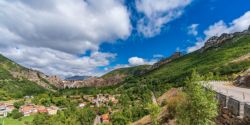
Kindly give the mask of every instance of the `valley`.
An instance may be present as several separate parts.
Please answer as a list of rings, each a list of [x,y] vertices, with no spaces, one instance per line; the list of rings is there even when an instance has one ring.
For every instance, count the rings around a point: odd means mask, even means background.
[[[200,94],[203,94],[202,99],[211,101],[210,107],[203,104],[200,106],[212,111],[219,111],[217,101],[213,100],[215,92],[206,91],[196,83],[203,81],[216,81],[211,84],[216,92],[222,92],[226,91],[228,96],[240,97],[244,93],[245,100],[249,101],[249,77],[250,61],[249,57],[250,49],[250,29],[244,31],[228,34],[224,34],[219,37],[211,37],[202,48],[191,53],[183,54],[178,52],[167,58],[163,59],[152,65],[143,65],[125,68],[116,69],[100,77],[89,77],[86,79],[68,79],[64,80],[56,76],[49,76],[38,71],[26,68],[12,61],[1,55],[0,60],[0,104],[2,104],[2,112],[4,118],[0,120],[0,124],[5,125],[4,121],[11,123],[11,121],[20,120],[14,124],[21,125],[59,125],[63,124],[70,125],[82,125],[103,124],[124,125],[129,124],[140,125],[157,124],[176,125],[180,116],[178,106],[183,106],[192,104],[192,102],[188,103],[188,99],[196,99],[203,103],[197,98],[193,98],[189,95],[198,96],[192,91],[201,91]],[[217,81],[231,81],[231,86],[220,85]],[[212,119],[218,115],[213,112],[207,115]],[[246,124],[248,124],[248,116],[243,116]],[[22,109],[27,109],[28,115]],[[221,119],[219,114],[217,120]],[[223,111],[228,110],[222,107]],[[194,85],[188,84],[194,82]],[[11,110],[7,109],[12,106]],[[6,110],[7,114],[3,114]]]

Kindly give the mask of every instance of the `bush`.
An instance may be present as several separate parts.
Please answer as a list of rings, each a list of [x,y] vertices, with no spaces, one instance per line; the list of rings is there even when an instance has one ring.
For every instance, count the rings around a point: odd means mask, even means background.
[[[23,115],[23,114],[16,109],[14,109],[11,114],[11,117],[14,119],[18,119],[24,116]]]
[[[157,118],[161,110],[161,108],[156,104],[148,104],[147,107],[148,112],[149,110],[150,115],[153,125],[158,125],[159,123]]]
[[[186,100],[186,96],[184,92],[179,91],[177,94],[177,95],[174,96],[169,98],[166,102],[171,119],[172,117],[173,119],[176,115],[178,106],[179,105],[185,102]]]
[[[18,109],[23,105],[26,103],[22,100],[22,101],[15,102],[14,104],[13,104],[16,109]]]
[[[181,103],[177,109],[177,120],[178,124],[183,125],[210,125],[215,124],[214,119],[217,115],[218,108],[217,105],[217,101],[216,101],[214,92],[204,89],[200,82],[204,79],[201,77],[194,71],[192,74],[193,75],[184,82],[186,82],[185,91],[187,99],[185,102]]]

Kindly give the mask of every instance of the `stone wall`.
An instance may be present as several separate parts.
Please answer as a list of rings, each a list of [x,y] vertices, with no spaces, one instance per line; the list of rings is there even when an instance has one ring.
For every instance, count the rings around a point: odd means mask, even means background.
[[[250,118],[250,103],[246,103],[244,107],[244,117],[246,117]]]
[[[228,103],[228,108],[231,113],[236,116],[240,116],[240,102],[232,98],[229,98]]]
[[[222,107],[227,107],[227,96],[223,95],[224,94],[217,93],[217,98],[219,102],[221,108]]]
[[[217,93],[217,97],[219,104],[219,114],[217,118],[217,123],[223,125],[250,125],[250,103],[243,102],[233,98],[220,93]]]

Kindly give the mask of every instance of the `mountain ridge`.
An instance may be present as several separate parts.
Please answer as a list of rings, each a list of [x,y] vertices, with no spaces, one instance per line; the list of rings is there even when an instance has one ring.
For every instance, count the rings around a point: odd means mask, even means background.
[[[187,72],[190,72],[190,68],[186,67],[186,70],[183,69],[187,63],[194,63],[189,66],[195,65],[195,63],[201,63],[194,60],[200,58],[204,58],[210,52],[216,55],[208,56],[210,60],[215,61],[217,60],[217,54],[219,49],[232,44],[236,44],[243,41],[246,39],[248,40],[250,36],[250,26],[248,30],[227,34],[225,33],[218,37],[212,37],[206,41],[204,46],[200,49],[191,53],[183,55],[180,53],[175,53],[171,56],[160,61],[151,66],[149,65],[145,65],[132,67],[116,69],[100,77],[93,77],[86,80],[75,80],[71,81],[63,80],[56,76],[48,76],[41,72],[34,70],[26,68],[5,57],[2,55],[0,55],[0,67],[3,72],[8,72],[13,78],[22,80],[23,79],[33,82],[46,89],[54,91],[57,89],[68,88],[95,87],[110,86],[118,84],[123,82],[126,78],[138,76],[145,77],[153,77],[161,80],[165,80],[169,81],[169,79],[175,79],[176,75],[175,73],[179,71],[175,68],[176,63],[183,63],[182,67],[178,67],[179,70],[181,69],[183,72],[179,73],[179,75],[183,74],[187,74]],[[245,48],[240,45],[236,45],[239,49],[239,53],[243,53],[247,54],[246,48],[247,50],[249,42],[244,42],[246,46]],[[234,53],[227,57],[230,58],[236,58],[242,54],[237,55]],[[207,70],[206,66],[202,66]],[[230,65],[234,65],[231,62]],[[212,70],[218,70],[217,68]],[[214,49],[213,51],[210,49]]]

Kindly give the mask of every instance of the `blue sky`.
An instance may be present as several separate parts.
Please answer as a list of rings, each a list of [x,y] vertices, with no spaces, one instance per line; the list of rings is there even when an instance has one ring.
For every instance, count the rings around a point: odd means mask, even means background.
[[[129,58],[133,56],[137,56],[146,59],[152,59],[154,55],[158,54],[162,55],[166,57],[173,53],[177,50],[184,52],[186,52],[187,48],[194,45],[198,37],[204,38],[205,36],[203,33],[209,26],[220,20],[222,20],[227,23],[229,23],[233,20],[241,16],[246,12],[250,10],[250,5],[249,1],[243,0],[236,1],[232,0],[228,1],[229,0],[197,0],[192,3],[184,10],[184,14],[180,17],[166,24],[162,27],[161,33],[158,34],[150,38],[146,38],[137,34],[132,36],[126,40],[119,41],[119,43],[113,44],[105,44],[101,45],[102,50],[114,53],[117,53],[118,57],[117,56],[116,60],[111,64],[116,65],[117,63],[122,64],[126,64]],[[198,32],[197,36],[192,35],[188,34],[188,27],[193,24],[199,24],[197,28],[197,32]]]
[[[116,58],[109,66],[114,66],[118,64],[128,64],[128,59],[134,56],[142,58],[147,60],[151,60],[156,55],[161,55],[165,57],[169,56],[177,50],[182,52],[187,53],[187,47],[194,46],[198,39],[204,39],[205,36],[203,32],[211,25],[218,21],[223,20],[227,25],[235,19],[243,15],[250,10],[250,4],[248,4],[248,1],[242,0],[237,1],[219,0],[196,0],[186,7],[182,16],[168,23],[164,24],[161,28],[161,32],[150,38],[144,36],[140,34],[135,30],[133,34],[126,40],[122,40],[114,44],[105,44],[105,43],[101,45],[101,51],[107,51],[113,53],[117,53],[118,56]],[[197,24],[196,35],[188,33],[191,29],[187,28],[193,24]],[[136,25],[136,22],[131,22],[135,25]],[[130,5],[131,6],[131,2],[126,6]],[[134,4],[133,0],[132,4]]]
[[[240,31],[247,29],[250,23],[250,3],[246,0],[126,0],[105,0],[101,1],[97,0],[42,0],[44,1],[22,0],[1,0],[0,5],[0,43],[0,53],[26,67],[38,70],[50,75],[58,75],[62,77],[77,75],[95,75],[99,76],[114,69],[145,64],[152,64],[163,57],[168,57],[177,50],[186,53],[192,52],[202,47],[205,41],[211,36]]]

